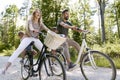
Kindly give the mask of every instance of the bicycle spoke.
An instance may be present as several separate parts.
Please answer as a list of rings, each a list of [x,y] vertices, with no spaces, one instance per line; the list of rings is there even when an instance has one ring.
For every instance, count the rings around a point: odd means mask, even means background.
[[[23,64],[22,66],[21,64],[21,73],[22,77],[24,80],[29,78],[30,74],[30,71],[29,62],[28,58],[25,58]]]
[[[82,61],[81,65],[81,69],[82,73],[86,80],[115,80],[116,74],[116,70],[114,64],[110,58],[106,55],[100,52],[96,51],[90,51],[92,52],[88,53],[89,54],[85,56]],[[86,61],[87,58],[89,58],[89,61]]]
[[[44,64],[43,63],[39,72],[40,72],[40,78],[41,78],[41,80],[65,80],[65,71],[63,71],[64,70],[63,67],[61,68],[61,65],[59,62],[55,57],[52,57],[51,56],[46,58],[46,60],[44,61]],[[61,75],[58,75],[58,74],[61,74]],[[56,64],[57,61],[57,64]],[[62,74],[61,73],[62,73]]]

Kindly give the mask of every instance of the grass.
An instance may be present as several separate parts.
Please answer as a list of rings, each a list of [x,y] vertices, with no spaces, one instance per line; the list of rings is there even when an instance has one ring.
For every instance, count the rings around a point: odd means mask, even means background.
[[[113,60],[117,69],[120,69],[120,58],[113,58]]]

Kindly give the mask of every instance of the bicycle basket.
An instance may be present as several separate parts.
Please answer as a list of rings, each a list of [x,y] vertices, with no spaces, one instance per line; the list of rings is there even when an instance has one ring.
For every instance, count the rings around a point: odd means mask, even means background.
[[[48,48],[56,50],[54,49],[56,49],[66,41],[66,38],[62,37],[58,34],[54,33],[56,32],[48,31],[47,34],[46,39],[45,37],[44,43]]]

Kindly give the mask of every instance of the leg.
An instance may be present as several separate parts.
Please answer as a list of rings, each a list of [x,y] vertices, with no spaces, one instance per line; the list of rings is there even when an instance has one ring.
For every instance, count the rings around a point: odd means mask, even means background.
[[[8,62],[4,70],[4,72],[7,71],[7,70],[15,59],[17,58],[22,51],[24,51],[25,48],[29,45],[32,40],[29,38],[24,38],[21,42],[19,46],[10,57],[8,60]]]
[[[26,52],[26,50],[24,50],[21,54],[22,59],[24,59]]]
[[[8,61],[12,63],[19,55],[19,54],[23,52],[28,45],[29,45],[32,40],[32,38],[24,38],[21,42],[19,46],[18,47],[11,56]]]
[[[38,39],[34,39],[35,44],[34,42],[34,44],[36,48],[37,48],[40,52],[43,46],[42,42]]]
[[[75,41],[69,38],[67,40],[69,46],[71,46],[75,47],[75,48],[79,53],[80,49],[80,45]]]
[[[64,54],[66,58],[68,64],[71,62],[70,57],[69,49],[68,48],[68,43],[67,42],[63,43],[62,47],[63,45],[64,48]]]
[[[11,66],[11,62],[7,62],[5,69],[2,71],[2,74],[6,74],[5,73],[10,66]]]
[[[70,58],[69,47],[67,42],[66,41],[63,45],[64,49],[64,53],[68,64],[68,69],[72,68],[76,65],[74,64],[73,64]]]
[[[23,65],[26,52],[26,48],[21,54],[22,59],[20,61],[21,65]]]

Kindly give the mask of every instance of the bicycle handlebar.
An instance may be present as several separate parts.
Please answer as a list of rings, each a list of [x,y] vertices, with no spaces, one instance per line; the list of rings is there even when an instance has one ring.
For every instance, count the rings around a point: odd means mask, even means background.
[[[86,30],[84,30],[80,31],[84,34],[87,34],[91,32],[87,30]],[[77,27],[76,30],[79,30],[77,31],[81,30],[81,29]]]

